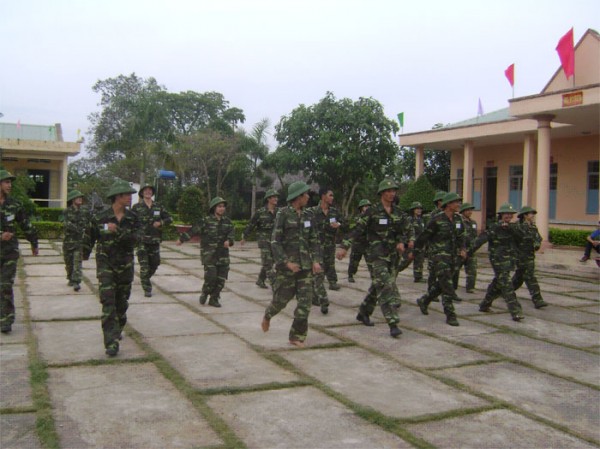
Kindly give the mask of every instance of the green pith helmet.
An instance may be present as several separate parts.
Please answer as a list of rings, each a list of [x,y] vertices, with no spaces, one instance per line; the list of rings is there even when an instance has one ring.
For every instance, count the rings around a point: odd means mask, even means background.
[[[377,193],[378,195],[384,191],[387,190],[393,189],[397,190],[398,189],[398,185],[397,184],[394,180],[390,179],[383,179],[379,184]]]
[[[412,211],[415,209],[423,209],[423,207],[421,203],[419,202],[413,202],[410,207],[409,210]]]
[[[137,192],[136,190],[132,188],[128,181],[121,180],[117,180],[111,186],[107,195],[108,198],[111,198],[119,194],[124,194],[129,193],[133,194]]]
[[[520,217],[526,214],[530,213],[537,214],[537,211],[533,208],[529,206],[523,206],[519,211],[517,216]]]
[[[450,192],[445,194],[442,200],[442,207],[452,202],[462,200],[461,196],[454,192]]]
[[[511,203],[506,202],[501,205],[497,213],[500,214],[505,213],[509,213],[514,214],[518,212],[516,211]]]
[[[227,202],[224,198],[220,197],[214,197],[210,202],[209,206],[209,210],[211,210],[216,206],[219,204],[223,203],[227,206]]]
[[[273,189],[270,189],[266,191],[264,199],[265,201],[274,196],[278,196],[279,195],[277,191]]]
[[[77,190],[73,190],[69,192],[67,198],[67,202],[69,202],[75,199],[75,198],[84,197],[84,194]]]
[[[443,191],[437,191],[435,195],[434,196],[433,201],[434,205],[437,201],[443,200],[447,192]]]
[[[460,211],[461,213],[467,210],[471,210],[475,209],[475,206],[468,202],[464,202],[461,206]]]
[[[287,203],[293,200],[299,196],[310,190],[310,187],[305,183],[301,181],[296,181],[289,186],[288,190]]]
[[[6,170],[2,169],[1,171],[0,169],[0,181],[7,180],[7,179],[11,180],[15,180],[16,178],[16,177]]]
[[[148,188],[152,189],[152,193],[154,196],[155,192],[155,189],[153,185],[149,183],[145,183],[144,185],[140,187],[138,194],[141,197],[143,194],[144,189]]]
[[[363,199],[358,203],[358,207],[361,208],[365,206],[371,206],[371,202],[367,199]]]

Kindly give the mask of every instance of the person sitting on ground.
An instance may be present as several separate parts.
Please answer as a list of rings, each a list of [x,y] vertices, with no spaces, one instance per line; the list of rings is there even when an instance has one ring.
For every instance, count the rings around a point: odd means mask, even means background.
[[[593,232],[586,238],[586,244],[585,248],[584,255],[580,260],[580,262],[585,262],[590,259],[592,248],[598,253],[600,253],[600,220],[598,223],[598,228]]]

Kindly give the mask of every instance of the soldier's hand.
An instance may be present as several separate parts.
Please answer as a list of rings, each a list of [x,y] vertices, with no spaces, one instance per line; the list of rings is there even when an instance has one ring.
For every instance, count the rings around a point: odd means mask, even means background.
[[[14,234],[10,232],[6,231],[5,231],[3,232],[2,233],[1,240],[4,241],[9,241],[7,240],[13,239],[12,238]]]
[[[404,253],[405,249],[404,243],[401,242],[396,245],[396,249],[400,254]]]
[[[409,241],[408,246],[408,248],[412,250],[413,248],[414,250],[414,241],[410,240],[412,241]]]
[[[225,241],[223,245],[224,248],[229,248],[230,246],[229,241]]]
[[[110,232],[115,233],[113,232],[117,232],[118,226],[114,223],[108,223],[106,224],[107,228],[106,229]]]
[[[463,259],[467,259],[467,255],[468,255],[466,250],[462,249],[460,252],[460,257]]]
[[[286,265],[287,268],[294,273],[296,273],[300,271],[300,267],[298,264],[290,262],[287,262]]]
[[[36,246],[36,248],[32,248],[32,255],[34,256],[38,256],[39,252],[39,250]]]
[[[338,222],[331,222],[330,225],[333,229],[336,229],[340,227],[342,225]]]
[[[415,256],[414,255],[414,251],[413,253],[412,251],[408,253],[407,258],[408,261],[412,261],[413,260]]]
[[[313,263],[313,265],[312,270],[313,274],[317,274],[321,272],[322,270],[321,265],[318,263]]]
[[[160,228],[162,226],[162,222],[160,221],[156,221],[153,223],[153,227],[156,228]]]
[[[339,260],[341,260],[346,256],[347,252],[345,249],[341,248],[340,247],[337,251],[336,258]]]

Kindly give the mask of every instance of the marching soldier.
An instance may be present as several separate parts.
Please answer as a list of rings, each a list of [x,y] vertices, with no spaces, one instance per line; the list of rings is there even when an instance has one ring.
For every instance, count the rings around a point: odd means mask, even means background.
[[[137,215],[142,229],[140,240],[137,247],[137,255],[140,266],[140,273],[141,283],[146,297],[152,297],[152,287],[151,278],[155,273],[160,263],[160,244],[162,240],[162,229],[173,221],[173,219],[163,206],[156,202],[152,198],[155,193],[154,186],[150,184],[146,184],[140,188],[139,194],[141,201],[134,205],[132,209]]]
[[[358,272],[358,267],[364,255],[366,260],[366,253],[368,245],[365,236],[359,236],[352,246],[349,260],[348,273],[348,282],[355,283],[354,276]],[[363,199],[358,203],[359,213],[356,218],[356,222],[362,216],[364,215],[371,205],[371,202],[367,199]]]
[[[321,265],[322,255],[317,233],[314,225],[312,212],[305,207],[309,199],[309,186],[303,182],[297,181],[289,185],[287,200],[289,206],[280,208],[277,214],[272,236],[271,245],[276,271],[275,281],[273,285],[273,299],[266,309],[261,325],[263,332],[269,331],[271,319],[287,306],[290,300],[296,297],[297,306],[294,312],[294,318],[289,334],[289,343],[297,347],[304,347],[308,329],[308,318],[311,306],[313,293],[313,286],[312,275],[321,272]]]
[[[12,189],[12,182],[17,178],[3,168],[0,172],[0,287],[0,332],[5,333],[10,333],[15,319],[15,312],[13,287],[17,269],[17,262],[20,255],[18,247],[18,240],[16,234],[16,224],[21,228],[30,244],[34,256],[38,256],[38,241],[36,229],[31,225],[26,212],[20,201],[10,196]]]
[[[425,221],[422,215],[423,209],[421,202],[413,202],[409,210],[409,221],[413,227],[416,241],[425,228]],[[424,251],[421,251],[413,255],[414,259],[412,259],[413,267],[413,272],[414,282],[417,283],[424,282],[423,277],[423,268],[425,256]],[[400,273],[410,265],[411,261],[407,256],[412,252],[406,252],[398,268],[398,273]]]
[[[127,181],[117,180],[110,188],[107,196],[111,201],[111,206],[95,214],[92,219],[91,236],[91,248],[96,244],[96,264],[100,301],[102,305],[102,316],[101,320],[106,354],[111,357],[116,356],[119,350],[119,341],[124,327],[127,321],[126,315],[134,274],[134,249],[139,240],[140,226],[136,214],[130,209],[132,194],[136,192]]]
[[[176,244],[179,246],[194,235],[200,235],[201,259],[204,269],[204,282],[199,300],[200,304],[204,305],[208,298],[208,306],[221,307],[219,300],[221,292],[227,279],[230,265],[229,250],[234,244],[234,226],[229,217],[225,216],[227,201],[220,197],[214,197],[209,204],[209,214],[193,225],[189,233],[182,233]]]
[[[274,279],[273,264],[273,259],[271,251],[270,241],[277,211],[278,191],[271,189],[266,192],[264,199],[266,203],[265,207],[258,209],[242,233],[241,246],[245,245],[245,237],[251,234],[251,232],[256,228],[256,235],[261,256],[261,268],[256,285],[262,288],[268,288],[265,282],[267,278],[272,285]]]
[[[83,206],[84,195],[79,190],[72,190],[67,197],[67,203],[68,207],[64,210],[63,217],[64,226],[63,253],[68,282],[69,286],[73,287],[74,291],[79,291],[82,280],[82,259],[89,257],[89,246],[91,214],[87,207]]]
[[[466,293],[474,293],[477,273],[477,257],[468,255],[466,259],[460,259],[454,276],[453,284],[455,291],[458,287],[458,283],[461,269],[464,265],[466,276]],[[460,208],[460,212],[462,216],[466,234],[466,247],[470,248],[477,237],[477,224],[475,220],[471,218],[475,206],[465,201]]]

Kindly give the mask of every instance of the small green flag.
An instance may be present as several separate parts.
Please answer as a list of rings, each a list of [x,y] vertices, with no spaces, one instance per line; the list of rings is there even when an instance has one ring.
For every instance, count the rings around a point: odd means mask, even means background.
[[[397,117],[401,128],[403,128],[404,124],[404,113],[402,112],[397,114]]]

